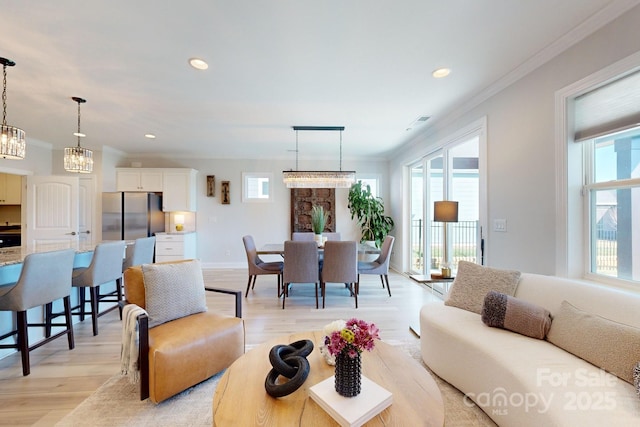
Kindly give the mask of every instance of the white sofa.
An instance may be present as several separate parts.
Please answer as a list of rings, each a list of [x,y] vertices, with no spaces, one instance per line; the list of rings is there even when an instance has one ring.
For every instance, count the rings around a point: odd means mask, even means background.
[[[489,327],[482,322],[480,315],[436,301],[426,304],[420,311],[421,352],[424,362],[439,376],[463,392],[467,403],[473,400],[500,426],[640,426],[640,400],[634,386],[604,371],[545,340],[539,340],[502,329]],[[640,329],[640,295],[584,282],[540,275],[523,273],[517,286],[514,296],[545,308],[553,315],[558,312],[562,301],[566,300],[583,310]],[[615,351],[615,339],[610,348],[605,351]]]

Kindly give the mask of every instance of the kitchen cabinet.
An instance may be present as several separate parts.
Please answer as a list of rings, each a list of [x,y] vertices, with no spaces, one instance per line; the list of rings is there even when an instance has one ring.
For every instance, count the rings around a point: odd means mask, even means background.
[[[164,169],[163,176],[163,205],[162,209],[164,212],[181,211],[187,211],[196,212],[196,181],[197,171],[193,169],[171,168],[173,169]]]
[[[176,260],[192,259],[196,258],[196,232],[188,232],[186,233],[156,233],[155,262],[178,261]]]
[[[143,168],[116,168],[116,191],[145,192],[159,192],[163,191],[163,169]]]
[[[0,173],[0,205],[20,205],[21,203],[22,177],[23,176],[10,174]]]

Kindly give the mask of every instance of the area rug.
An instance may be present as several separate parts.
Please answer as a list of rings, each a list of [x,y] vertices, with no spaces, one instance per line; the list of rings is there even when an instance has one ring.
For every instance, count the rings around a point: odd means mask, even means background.
[[[117,374],[108,380],[76,408],[55,425],[59,427],[92,426],[98,427],[131,426],[157,426],[187,427],[212,426],[212,401],[214,392],[222,372],[213,377],[157,405],[148,400],[140,401],[138,385],[131,384],[127,378]],[[463,394],[455,388],[432,373],[443,396],[445,411],[445,426],[458,427],[472,427],[495,426],[492,420],[478,407],[469,407],[463,400]],[[410,342],[394,343],[424,367],[428,370],[422,361],[420,355],[419,341],[414,340]]]

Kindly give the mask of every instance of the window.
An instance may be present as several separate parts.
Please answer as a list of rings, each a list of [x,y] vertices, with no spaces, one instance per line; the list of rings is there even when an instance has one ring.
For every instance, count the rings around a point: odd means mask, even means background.
[[[365,186],[369,184],[371,193],[374,197],[376,197],[380,196],[378,187],[378,183],[379,179],[378,178],[368,177],[359,177],[358,176],[357,181],[361,181],[363,183],[363,187],[367,187]]]
[[[254,173],[242,173],[243,181],[243,189],[242,198],[243,202],[269,202],[273,201],[271,186],[272,180],[273,178],[271,173]]]
[[[640,281],[640,126],[629,130],[615,133],[592,139],[584,143],[585,172],[586,182],[583,193],[585,197],[585,222],[588,226],[588,249],[589,273],[626,280]]]

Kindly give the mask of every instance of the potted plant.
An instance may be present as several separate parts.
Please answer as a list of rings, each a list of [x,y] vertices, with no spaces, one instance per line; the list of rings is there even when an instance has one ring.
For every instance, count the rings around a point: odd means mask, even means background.
[[[384,205],[381,197],[374,197],[371,192],[369,185],[363,186],[363,182],[359,181],[351,186],[348,196],[348,207],[350,211],[352,220],[356,217],[362,233],[361,242],[370,241],[374,241],[378,249],[387,235],[394,228],[394,222],[392,218],[384,214]]]
[[[329,213],[324,211],[324,207],[316,205],[312,207],[311,217],[311,221],[312,229],[315,235],[316,242],[320,245],[322,244],[322,232],[324,231],[325,225],[328,221],[328,217]]]

